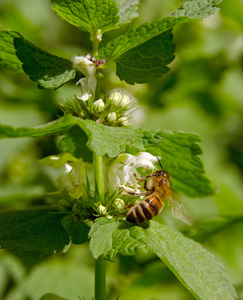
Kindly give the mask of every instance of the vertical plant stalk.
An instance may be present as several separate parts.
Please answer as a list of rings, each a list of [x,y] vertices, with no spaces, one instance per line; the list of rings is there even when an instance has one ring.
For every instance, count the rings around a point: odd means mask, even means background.
[[[95,260],[95,300],[105,300],[106,298],[106,274],[105,263],[105,259],[101,257],[99,257],[99,258]]]
[[[95,300],[105,300],[106,298],[106,279],[105,260],[101,257],[99,257],[99,258],[95,260]],[[104,175],[103,164],[103,160],[102,156],[98,156],[97,154],[93,153],[93,167],[95,182],[97,190],[101,203],[104,204]]]

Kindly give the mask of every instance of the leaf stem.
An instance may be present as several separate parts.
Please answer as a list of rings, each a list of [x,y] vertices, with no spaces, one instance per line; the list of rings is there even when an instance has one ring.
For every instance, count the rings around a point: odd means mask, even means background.
[[[106,298],[106,280],[105,263],[105,259],[101,257],[100,257],[96,260],[95,261],[95,300],[105,300]]]

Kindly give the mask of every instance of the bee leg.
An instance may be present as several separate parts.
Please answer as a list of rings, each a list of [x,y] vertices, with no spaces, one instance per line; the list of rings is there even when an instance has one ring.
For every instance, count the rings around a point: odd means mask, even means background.
[[[127,191],[124,187],[121,188],[128,194],[134,197],[145,196],[147,196],[149,194],[146,190],[146,192],[136,193],[131,191]]]

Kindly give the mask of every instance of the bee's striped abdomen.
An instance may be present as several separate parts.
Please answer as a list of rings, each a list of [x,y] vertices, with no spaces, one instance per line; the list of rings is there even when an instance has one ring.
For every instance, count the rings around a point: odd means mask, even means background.
[[[162,210],[164,203],[160,201],[158,197],[154,195],[151,195],[133,207],[129,211],[126,220],[132,223],[142,223],[146,221],[150,220],[154,217]]]

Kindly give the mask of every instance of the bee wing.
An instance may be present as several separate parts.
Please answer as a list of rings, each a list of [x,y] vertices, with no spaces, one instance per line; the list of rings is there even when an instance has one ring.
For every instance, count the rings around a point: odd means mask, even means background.
[[[188,213],[182,204],[177,201],[171,197],[168,197],[168,202],[171,208],[172,214],[175,218],[179,219],[185,223],[189,225],[192,225],[192,222],[190,217]]]

